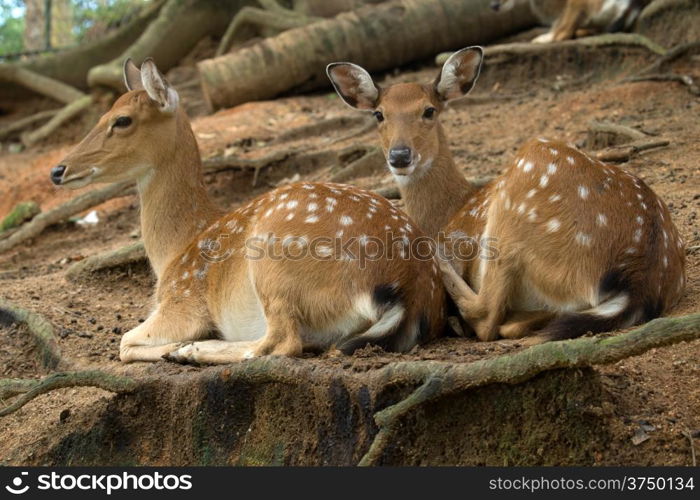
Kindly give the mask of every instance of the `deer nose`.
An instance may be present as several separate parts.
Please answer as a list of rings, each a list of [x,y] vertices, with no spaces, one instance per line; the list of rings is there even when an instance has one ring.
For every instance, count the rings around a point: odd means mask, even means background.
[[[392,148],[389,152],[389,156],[388,161],[391,166],[395,168],[405,168],[410,165],[411,161],[412,152],[410,148],[406,147],[398,147],[396,148]]]
[[[64,174],[66,169],[66,165],[58,165],[51,169],[50,177],[52,182],[56,185],[60,185]]]

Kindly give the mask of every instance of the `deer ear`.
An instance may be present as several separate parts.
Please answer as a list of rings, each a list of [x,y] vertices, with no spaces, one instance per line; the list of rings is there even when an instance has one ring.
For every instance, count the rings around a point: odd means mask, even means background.
[[[141,69],[141,79],[143,87],[146,91],[151,99],[160,105],[161,110],[165,113],[173,113],[177,108],[179,101],[179,96],[176,90],[170,86],[166,79],[161,74],[151,58],[147,58],[142,64]]]
[[[463,96],[469,93],[473,87],[479,75],[483,58],[483,49],[477,45],[459,50],[450,56],[444,64],[440,74],[434,84],[436,92],[440,99],[445,101]]]
[[[133,62],[131,58],[127,58],[123,66],[123,72],[124,82],[126,87],[128,91],[137,90],[142,90],[143,88],[140,70],[138,68]]]
[[[342,63],[330,63],[325,70],[336,91],[346,104],[354,108],[361,109],[374,109],[377,104],[379,96],[379,91],[368,72],[361,67],[351,63]]]

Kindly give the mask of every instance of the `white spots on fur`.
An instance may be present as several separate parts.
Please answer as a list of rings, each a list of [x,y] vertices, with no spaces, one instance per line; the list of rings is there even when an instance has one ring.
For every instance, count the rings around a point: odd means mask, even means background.
[[[296,208],[298,205],[298,201],[296,200],[292,200],[288,202],[287,201],[286,207],[291,210],[292,209]]]
[[[526,198],[531,198],[539,191],[536,189],[533,189],[529,190],[527,194],[526,193]]]
[[[344,215],[340,217],[340,221],[339,221],[341,225],[346,226],[350,225],[353,223],[353,219],[350,216]]]
[[[293,219],[295,215],[295,213],[293,212],[289,212],[285,218],[286,221],[289,221]]]
[[[636,254],[637,250],[635,247],[628,247],[625,251],[626,255],[627,254],[633,255],[631,254]]]
[[[557,168],[556,164],[552,163],[550,163],[547,168],[547,173],[548,175],[552,175],[556,173],[557,169]]]
[[[667,256],[664,256],[662,261],[664,269],[668,267],[668,260]]]
[[[517,210],[518,214],[522,214],[521,215],[525,213],[526,207],[525,203],[522,203],[518,206]]]
[[[637,243],[641,242],[642,234],[642,229],[640,228],[638,228],[634,231],[633,240]]]
[[[548,201],[553,203],[561,200],[561,195],[560,195],[556,193],[549,197]]]
[[[635,220],[638,225],[643,225],[644,220],[642,216],[637,216]]]
[[[338,239],[342,238],[344,234],[344,230],[341,229],[336,232],[335,237]]]
[[[286,193],[281,193],[279,197],[280,200],[285,200],[287,197],[288,199],[289,193],[284,192]]]
[[[324,245],[319,245],[315,248],[317,252],[320,257],[329,257],[333,254],[332,248]]]
[[[181,280],[186,280],[190,277],[190,273],[187,271],[185,271],[182,275]]]
[[[647,209],[647,205],[643,202],[641,202],[640,205],[641,208],[646,211]]]
[[[596,219],[596,221],[597,225],[602,227],[607,226],[608,220],[606,215],[602,213],[598,213]]]
[[[309,223],[310,224],[318,222],[319,218],[317,215],[309,215],[304,221],[305,223]]]
[[[185,291],[184,289],[183,296],[185,297],[189,297],[191,295],[191,291],[190,289],[186,289]]]
[[[553,218],[548,221],[546,225],[546,231],[552,233],[558,231],[560,228],[561,224],[559,220],[555,218]]]
[[[500,190],[504,187],[505,183],[505,179],[504,181],[503,179],[499,181],[496,186],[498,190]]]
[[[529,161],[524,164],[523,169],[524,172],[528,172],[532,170],[534,166],[534,163],[530,161]]]
[[[545,188],[548,184],[549,180],[549,177],[546,175],[542,175],[540,179],[540,180],[539,184],[541,188]]]
[[[506,196],[504,205],[506,210],[509,210],[511,207],[511,202],[510,197]]]
[[[271,215],[274,209],[273,208],[269,208],[263,215],[263,217],[267,218],[268,217]]]
[[[554,156],[557,156],[559,153],[559,151],[555,148],[549,148],[549,152]]]
[[[570,156],[567,156],[566,160],[570,165],[574,165],[575,164],[575,160],[574,157]]]
[[[537,213],[535,208],[531,208],[528,212],[528,213],[527,217],[530,222],[535,222],[537,217]]]
[[[474,207],[469,211],[469,215],[473,217],[476,217],[478,213],[478,207]]]
[[[318,204],[314,202],[312,202],[307,205],[307,211],[312,212],[316,211],[318,208]]]
[[[314,186],[310,184],[302,184],[302,188],[309,190],[314,190]]]
[[[580,185],[578,187],[578,193],[580,198],[584,200],[588,199],[590,193],[589,189],[586,186]]]
[[[589,247],[591,246],[592,239],[591,235],[581,232],[577,232],[575,236],[575,239],[578,244]]]
[[[517,162],[516,166],[518,167],[516,168],[522,169],[523,166],[525,162],[524,158],[520,158]],[[501,181],[499,184],[503,183],[505,181]],[[498,187],[502,187],[500,184]]]

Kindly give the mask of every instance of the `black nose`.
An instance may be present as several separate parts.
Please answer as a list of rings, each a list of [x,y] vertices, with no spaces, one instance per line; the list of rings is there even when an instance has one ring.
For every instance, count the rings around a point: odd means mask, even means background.
[[[60,185],[63,177],[63,175],[66,169],[66,165],[59,165],[51,169],[50,177],[52,182],[57,185]]]
[[[388,161],[391,166],[395,168],[404,168],[409,166],[411,162],[411,158],[412,154],[411,149],[407,147],[399,147],[389,150],[389,156]]]
[[[500,1],[498,0],[492,0],[490,4],[490,8],[495,11],[499,11],[500,9]]]

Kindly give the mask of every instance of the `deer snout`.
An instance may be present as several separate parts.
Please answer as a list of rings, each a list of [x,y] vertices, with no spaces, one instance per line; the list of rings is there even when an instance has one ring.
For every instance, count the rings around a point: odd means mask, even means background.
[[[390,149],[388,157],[388,161],[391,167],[396,168],[406,168],[411,164],[412,160],[412,153],[411,149],[405,146],[401,146]]]
[[[60,185],[67,167],[64,165],[59,165],[52,168],[50,174],[51,181],[56,185]]]

